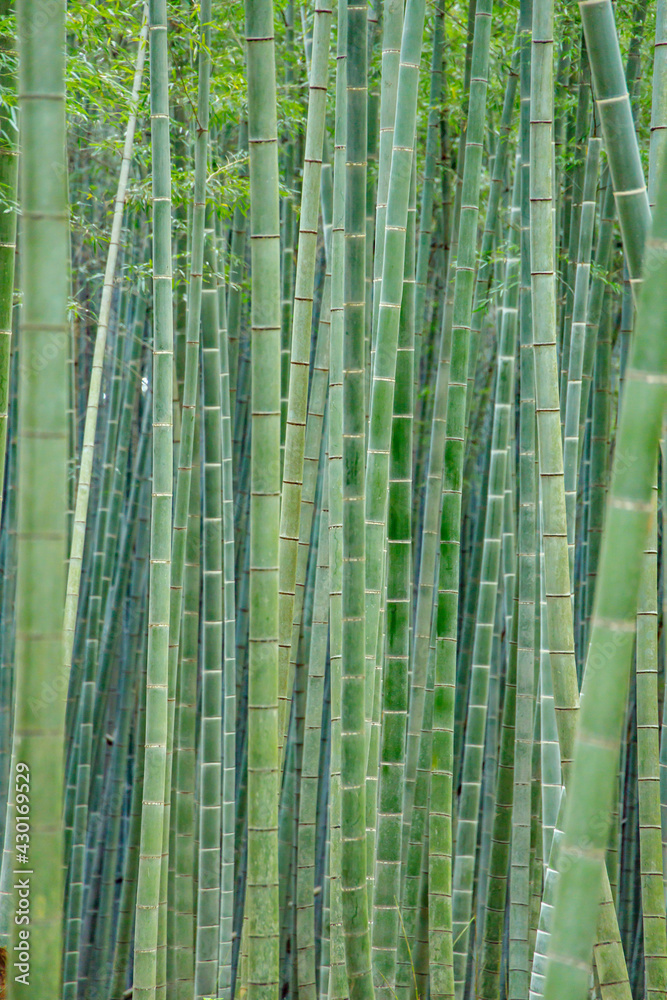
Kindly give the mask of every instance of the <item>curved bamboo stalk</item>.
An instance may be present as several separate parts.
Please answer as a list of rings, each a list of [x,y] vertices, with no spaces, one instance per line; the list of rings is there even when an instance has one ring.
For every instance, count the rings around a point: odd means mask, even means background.
[[[620,226],[631,279],[636,284],[640,281],[642,259],[650,218],[649,202],[639,152],[628,89],[622,63],[611,0],[579,0],[579,6],[591,67],[596,101],[609,163]]]
[[[145,7],[138,45],[136,62],[118,184],[114,204],[114,211],[93,356],[79,469],[68,571],[64,621],[64,672],[67,679],[71,671],[72,653],[79,601],[81,574],[91,483],[104,358],[125,205],[125,200],[131,165],[138,104],[146,52],[146,43],[148,35],[148,13]]]
[[[667,278],[667,179],[663,163],[651,236],[645,251],[646,266],[637,322],[637,336],[631,348],[600,562],[599,580],[583,690],[575,758],[565,822],[562,871],[557,893],[545,995],[550,1000],[559,996],[584,997],[588,987],[588,972],[596,922],[596,912],[608,826],[632,648],[641,559],[648,528],[656,452],[666,401],[667,349],[664,336],[664,283]],[[585,853],[579,849],[584,837],[589,847]]]

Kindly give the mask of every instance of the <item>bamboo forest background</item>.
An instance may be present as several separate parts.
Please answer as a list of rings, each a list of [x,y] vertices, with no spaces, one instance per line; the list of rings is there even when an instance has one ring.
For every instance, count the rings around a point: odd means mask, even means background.
[[[268,0],[89,4],[72,0],[0,0],[0,818],[0,940],[10,998],[78,1000],[374,1000],[655,998],[667,996],[667,638],[666,521],[667,271],[667,0],[530,1]]]

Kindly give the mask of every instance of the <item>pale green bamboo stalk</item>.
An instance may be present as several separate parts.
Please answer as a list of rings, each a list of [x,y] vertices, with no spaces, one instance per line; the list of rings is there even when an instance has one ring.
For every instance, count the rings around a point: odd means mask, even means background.
[[[611,0],[578,0],[591,67],[595,96],[608,158],[622,237],[631,279],[637,285],[640,281],[644,245],[650,221],[650,211],[626,80],[623,69]]]
[[[131,948],[131,940],[132,918],[134,910],[134,892],[136,888],[136,876],[138,865],[138,849],[132,845],[138,843],[140,833],[141,805],[140,798],[142,789],[143,765],[137,768],[131,807],[130,826],[128,837],[130,844],[127,851],[124,869],[122,890],[119,906],[119,920],[114,957],[114,967],[110,993],[111,1000],[121,1000],[125,993],[127,967]]]
[[[284,193],[279,201],[281,244],[281,454],[281,472],[284,465],[290,371],[290,332],[292,328],[295,285],[295,233],[296,223],[295,200],[297,181],[296,149],[298,138],[291,135],[283,124],[284,142],[279,150]],[[283,49],[285,56],[283,60],[283,84],[288,95],[294,88],[294,0],[287,0],[282,10],[282,18],[284,26]]]
[[[655,203],[655,188],[659,171],[659,165],[664,153],[665,142],[667,138],[667,89],[665,85],[667,80],[667,6],[663,0],[656,2],[656,20],[654,46],[653,78],[651,91],[652,97],[649,156],[649,203],[652,208]]]
[[[13,36],[8,33],[0,37],[0,52],[3,62],[0,76],[3,98],[0,108],[0,344],[0,516],[3,508],[9,405],[11,342],[14,298],[17,216],[17,192],[19,157],[18,148],[18,132],[8,100],[15,95],[17,83],[16,43]],[[0,16],[7,18],[12,15],[14,8],[13,0],[4,0],[0,6]]]
[[[536,710],[535,715],[535,728],[533,738],[533,778],[531,794],[531,830],[530,853],[530,896],[529,953],[534,959],[538,926],[542,900],[543,872],[544,868],[542,855],[541,818],[541,781],[539,751],[539,735],[540,715]]]
[[[433,637],[425,681],[425,696],[415,789],[406,857],[401,900],[401,933],[399,937],[397,964],[397,994],[406,1000],[412,994],[414,986],[414,958],[411,953],[417,936],[421,909],[420,900],[422,889],[422,856],[428,832],[429,795],[430,789],[430,766],[432,742],[433,690],[435,659],[435,630],[433,626],[432,631]]]
[[[521,0],[519,18],[520,113],[517,170],[520,174],[519,359],[520,394],[519,399],[516,619],[517,647],[516,720],[514,772],[513,823],[516,832],[511,839],[509,889],[511,953],[508,960],[508,988],[511,996],[526,991],[526,975],[531,963],[531,911],[534,901],[532,889],[536,880],[541,886],[541,866],[535,860],[536,841],[541,845],[541,823],[536,823],[534,805],[541,806],[539,743],[535,742],[535,728],[539,734],[540,714],[536,709],[536,646],[539,640],[536,618],[537,574],[536,553],[537,515],[535,454],[536,442],[535,409],[535,370],[532,340],[532,300],[530,284],[530,108],[532,1]]]
[[[431,991],[432,998],[450,996],[454,986],[457,998],[463,994],[466,966],[470,897],[466,891],[458,892],[456,908],[450,897],[452,763],[448,716],[450,688],[454,681],[457,644],[462,481],[464,454],[466,402],[477,224],[481,173],[482,141],[486,111],[491,20],[491,5],[485,0],[478,0],[476,8],[461,206],[461,212],[452,317],[452,349],[448,401],[441,526],[441,551],[438,596],[438,623],[433,750],[433,761],[429,845],[429,916]],[[470,849],[463,847],[457,834],[456,868],[451,883],[463,888],[473,873],[469,871]],[[456,938],[456,963],[453,984],[448,961]],[[499,488],[504,491],[504,476]]]
[[[552,69],[549,53],[552,42],[553,10],[548,0],[535,6],[533,30],[533,51],[534,69],[531,93],[531,270],[533,277],[533,304],[538,435],[543,509],[542,531],[544,542],[548,643],[550,652],[562,767],[567,782],[572,759],[576,713],[578,706],[578,689],[575,665],[565,509],[555,341],[555,293],[553,275],[553,215],[550,208],[553,197],[552,181],[549,170],[552,160],[550,141],[553,111],[553,98],[550,80]],[[610,898],[609,884],[605,871],[604,899]]]
[[[532,351],[530,344],[530,316],[526,314],[526,296],[523,288],[517,287],[517,303],[521,307],[519,349],[518,353],[520,385],[519,420],[518,496],[516,604],[514,608],[516,643],[510,650],[510,656],[516,655],[516,706],[512,806],[512,833],[510,849],[508,995],[512,997],[525,990],[527,973],[530,966],[529,939],[531,803],[531,788],[534,720],[534,675],[535,527],[536,519],[534,485],[534,380]],[[527,172],[523,170],[522,153],[517,154],[516,171],[519,186],[515,226],[517,249],[521,255],[513,279],[519,287],[526,269],[525,249],[519,245],[523,241],[522,216],[528,200],[526,188]],[[522,119],[521,130],[528,124]],[[497,958],[493,967],[500,966]],[[526,27],[521,19],[519,27]]]
[[[180,661],[178,675],[179,687],[177,725],[175,732],[174,765],[175,784],[172,792],[175,812],[174,861],[174,930],[175,1000],[191,1000],[194,990],[194,950],[191,944],[195,938],[195,804],[193,791],[196,783],[196,739],[197,679],[200,601],[201,489],[199,414],[196,419],[193,449],[184,573],[183,620],[179,648]]]
[[[328,422],[329,524],[329,565],[330,587],[329,626],[329,652],[331,695],[330,719],[331,741],[329,776],[329,826],[330,954],[327,998],[331,1000],[346,1000],[347,990],[342,920],[341,861],[342,857],[341,818],[341,731],[342,667],[343,503],[343,390],[344,368],[344,302],[345,222],[347,101],[347,12],[345,3],[338,4],[337,32],[336,80],[331,249],[331,291]]]
[[[152,391],[153,415],[153,483],[152,487],[146,718],[146,746],[134,950],[134,995],[142,1000],[155,1000],[157,985],[157,958],[162,840],[165,806],[165,775],[168,732],[168,660],[173,470],[172,411],[173,377],[173,329],[171,229],[171,174],[169,140],[167,13],[165,0],[149,0],[149,17],[151,105],[151,139],[153,158],[153,277],[154,325]]]
[[[369,1000],[373,996],[366,872],[366,729],[367,685],[372,689],[372,679],[365,676],[365,607],[364,574],[366,552],[364,514],[365,482],[365,211],[367,135],[367,5],[347,0],[346,164],[345,219],[343,401],[343,508],[341,755],[341,876],[342,910],[346,968],[350,1000]]]
[[[580,260],[583,189],[585,177],[585,164],[588,158],[585,152],[586,137],[591,129],[591,91],[590,68],[585,44],[580,44],[578,58],[573,64],[572,81],[577,86],[576,116],[570,118],[570,134],[567,142],[573,153],[572,160],[564,179],[567,186],[560,205],[555,208],[557,214],[560,206],[562,219],[560,227],[563,262],[559,278],[560,294],[558,313],[561,373],[560,390],[562,420],[565,421],[568,389],[570,359],[572,352],[572,321],[576,275]],[[560,188],[557,161],[555,171],[555,188]],[[559,232],[559,223],[556,217],[554,232]]]
[[[667,275],[667,256],[664,249],[667,232],[667,178],[662,164],[652,234],[645,250],[645,280],[641,292],[636,337],[631,349],[617,439],[610,497],[601,555],[598,586],[583,691],[574,765],[569,792],[562,852],[564,862],[557,893],[545,995],[550,1000],[565,994],[575,999],[586,995],[603,860],[608,840],[608,819],[616,773],[620,735],[632,650],[641,558],[647,534],[656,453],[666,401],[664,373],[667,369],[667,352],[664,335],[664,285]],[[583,855],[578,848],[584,836],[591,848]]]
[[[435,385],[422,524],[421,555],[418,572],[417,601],[414,620],[411,655],[411,692],[407,736],[404,814],[403,851],[407,850],[407,821],[411,810],[410,803],[413,797],[418,748],[423,710],[426,674],[429,652],[437,563],[439,553],[438,540],[442,487],[451,341],[443,315]]]
[[[371,355],[374,356],[381,291],[387,204],[397,101],[396,87],[398,78],[404,8],[403,0],[387,0],[383,2],[382,17],[382,50],[378,147],[378,173],[375,208],[375,241],[372,280],[372,312]]]
[[[93,465],[93,461],[104,360],[121,235],[127,187],[131,165],[137,111],[145,58],[148,32],[148,16],[145,8],[138,45],[137,56],[119,177],[115,199],[109,246],[100,306],[88,394],[88,399],[81,451],[71,545],[68,564],[67,587],[63,630],[65,644],[63,674],[66,684],[71,670],[72,654],[78,607],[83,556]]]
[[[484,222],[484,229],[480,251],[481,260],[476,274],[472,316],[470,353],[468,369],[468,390],[466,398],[466,429],[470,427],[470,418],[474,396],[474,388],[481,332],[486,315],[490,289],[493,277],[493,265],[492,254],[496,237],[501,195],[505,187],[508,157],[517,86],[519,81],[519,69],[520,53],[517,47],[508,72],[496,148],[492,163],[491,180]]]
[[[465,984],[470,920],[473,910],[473,885],[479,812],[493,634],[499,582],[504,497],[510,435],[510,417],[514,392],[514,368],[516,325],[516,314],[504,310],[499,341],[490,465],[479,593],[477,607],[470,687],[457,828],[452,901],[454,945],[455,988],[462,992]],[[518,257],[509,257],[507,265],[507,287],[518,293]],[[507,304],[517,301],[514,294]]]
[[[173,781],[174,737],[177,693],[179,689],[178,672],[183,606],[186,552],[198,391],[199,354],[204,258],[204,236],[206,201],[206,178],[209,141],[210,42],[211,0],[203,0],[200,8],[198,70],[198,91],[194,159],[194,184],[190,241],[190,258],[185,337],[185,351],[180,434],[172,532],[172,551],[169,634],[168,735],[165,787],[168,796],[163,831],[163,858],[161,874],[160,922],[169,921],[164,931],[167,946],[162,961],[166,963],[162,976],[166,981],[170,992],[175,989],[176,978],[180,978],[177,966],[177,953],[180,943],[177,939],[174,908],[167,910],[170,880],[168,868],[172,868],[176,859],[170,853],[171,835],[174,824],[171,811]]]
[[[245,266],[246,230],[247,225],[246,216],[241,204],[237,203],[234,210],[229,258],[229,275],[227,299],[228,305],[228,320],[230,383],[230,410],[233,421],[236,411],[236,406],[239,366],[239,343],[242,301],[242,284]],[[247,156],[247,121],[242,120],[239,125],[239,156]]]
[[[383,672],[385,637],[385,612],[386,600],[383,596],[377,631],[376,647],[380,652],[376,659],[373,675],[373,697],[369,725],[370,734],[368,738],[366,764],[366,868],[367,874],[366,883],[372,946],[373,942],[375,877],[376,869],[375,865],[378,818],[380,774],[381,732],[384,681]],[[382,585],[382,594],[386,594],[386,548],[383,553],[385,570]]]
[[[559,876],[558,871],[558,865],[563,834],[557,823],[553,833],[551,850],[545,867],[542,906],[541,904],[531,971],[529,1000],[540,1000],[544,995],[544,987],[547,963],[547,954],[553,919],[553,903],[554,895]],[[562,789],[560,798],[564,801],[566,792]],[[562,822],[562,808],[559,802],[560,817]]]
[[[597,338],[595,368],[595,389],[592,405],[590,478],[589,483],[590,503],[587,529],[588,533],[585,623],[585,638],[587,642],[598,568],[600,545],[607,493],[609,456],[608,447],[612,415],[610,401],[611,355],[611,339],[609,299],[611,295],[607,291],[607,306],[603,315]]]
[[[218,967],[218,992],[223,1000],[230,1000],[232,989],[232,956],[234,905],[234,873],[236,848],[235,821],[237,678],[236,649],[236,601],[232,442],[232,430],[227,312],[224,283],[218,282],[221,321],[220,342],[222,477],[223,602],[223,735],[222,814],[222,852],[220,932]]]
[[[63,798],[66,690],[58,690],[54,700],[46,698],[54,665],[63,662],[62,620],[65,595],[65,566],[67,541],[68,383],[68,210],[65,180],[65,2],[53,2],[45,20],[38,3],[29,0],[18,5],[21,214],[21,288],[23,296],[20,332],[24,364],[20,366],[18,398],[18,569],[16,599],[15,704],[10,798],[13,804],[14,864],[27,874],[14,880],[13,954],[19,961],[10,971],[11,991],[30,997],[59,996],[61,988],[63,929]],[[30,905],[30,960],[22,964],[26,927],[17,921],[27,897]],[[29,823],[29,845],[23,853],[26,831],[21,824]]]
[[[414,399],[415,266],[416,192],[416,163],[413,155],[407,215],[403,286],[396,354],[395,379],[390,449],[388,509],[386,548],[386,638],[383,649],[378,648],[378,658],[383,654],[379,737],[379,754],[377,810],[377,840],[374,844],[373,930],[372,935],[373,963],[377,994],[389,1000],[396,985],[398,947],[403,932],[400,925],[401,869],[404,783],[409,692],[409,660],[411,627],[412,453]],[[392,214],[388,210],[387,221],[391,226]],[[406,26],[412,12],[406,10]]]
[[[433,206],[439,129],[440,125],[440,103],[442,95],[444,38],[444,11],[438,8],[433,10],[432,54],[430,76],[429,111],[426,140],[423,184],[422,186],[416,271],[415,306],[415,355],[414,360],[415,394],[419,391],[420,369],[425,312],[426,287],[433,230]]]
[[[601,318],[604,297],[607,287],[606,283],[611,257],[615,213],[613,187],[607,166],[603,174],[602,186],[604,193],[601,197],[601,209],[597,243],[595,253],[596,274],[591,283],[588,296],[582,375],[579,440],[580,444],[579,463],[584,439],[584,416],[588,411],[595,354],[595,343]]]
[[[73,805],[73,821],[68,874],[69,891],[67,895],[65,953],[63,980],[63,994],[66,998],[75,997],[81,975],[79,950],[81,946],[81,925],[84,914],[84,885],[86,834],[89,822],[89,801],[93,744],[95,681],[86,677],[82,685],[80,714],[78,720],[80,735],[79,747],[75,763],[76,767],[75,795]],[[132,522],[141,490],[145,488],[142,476],[145,465],[148,437],[147,410],[141,430],[140,444],[133,471],[132,485],[128,499],[128,509],[131,518],[124,521],[119,548],[119,565],[126,564],[130,557],[134,534]],[[116,605],[119,599],[118,588],[114,586],[110,604]],[[132,396],[131,417],[134,407],[134,392],[127,393]],[[138,363],[133,374],[138,379]],[[128,387],[134,388],[131,380]]]
[[[106,992],[110,986],[113,969],[113,950],[112,946],[114,926],[116,882],[120,845],[122,809],[126,778],[126,765],[130,747],[131,724],[137,699],[137,682],[132,670],[133,664],[130,657],[126,656],[122,667],[116,711],[117,724],[112,736],[113,744],[105,794],[105,808],[106,818],[100,878],[100,894],[94,940],[90,958],[90,966],[94,973],[93,988],[100,992]],[[141,615],[133,614],[132,629],[137,651],[141,646],[137,641],[142,624]],[[136,609],[136,592],[133,601]],[[139,580],[143,574],[138,573]]]
[[[473,973],[476,978],[479,944],[483,939],[487,912],[486,908],[489,880],[489,870],[498,778],[498,762],[501,733],[501,674],[504,670],[501,635],[504,615],[502,593],[499,585],[497,597],[492,642],[492,661],[490,670],[487,721],[485,734],[484,765],[482,780],[476,873],[473,897],[475,949],[473,956]],[[506,695],[506,686],[503,679],[503,702]]]
[[[512,831],[513,800],[516,793],[515,785],[521,786],[515,776],[515,758],[521,759],[521,752],[518,746],[515,752],[516,713],[525,711],[525,707],[517,705],[516,685],[518,612],[518,602],[515,597],[503,709],[502,732],[499,759],[498,779],[494,815],[488,885],[485,902],[486,910],[479,963],[479,996],[485,1000],[495,1000],[499,993],[501,960],[508,886],[508,877]],[[505,518],[508,513],[510,489],[505,490]],[[511,485],[510,470],[508,466],[507,484]]]
[[[539,655],[539,669],[540,753],[542,836],[542,857],[549,859],[551,851],[551,846],[558,818],[563,780],[561,766],[559,737],[556,719],[551,665],[549,651],[546,647],[548,632],[545,559],[542,541],[543,505],[540,498],[539,507],[540,514],[539,577],[540,616],[539,625],[540,646]]]
[[[280,515],[280,593],[280,716],[279,731],[281,746],[284,750],[294,677],[290,667],[290,656],[303,480],[311,332],[320,196],[320,182],[325,124],[331,17],[331,3],[317,2],[313,38],[313,55],[309,80],[308,120],[306,132],[296,277],[295,284],[287,418]]]
[[[275,57],[272,0],[248,0],[245,6],[247,47],[248,127],[250,158],[251,332],[252,417],[250,536],[250,595],[248,717],[248,864],[245,911],[247,916],[248,1000],[276,1000],[278,991],[279,969],[278,857],[279,753],[279,599],[280,431],[280,251]]]
[[[316,493],[319,482],[320,454],[329,377],[331,273],[328,264],[325,276],[313,365],[311,385],[309,394],[304,453],[304,470],[296,570],[294,610],[292,628],[289,671],[291,676],[295,675],[304,614],[304,602],[307,592],[307,577]]]
[[[652,99],[651,132],[649,152],[649,200],[652,208],[655,202],[655,188],[659,162],[664,156],[664,147],[667,125],[667,105],[665,101],[665,82],[667,76],[667,7],[664,0],[659,0],[656,7],[656,18]],[[660,747],[660,780],[663,880],[667,884],[665,873],[667,869],[667,767],[667,748],[666,699],[663,705],[663,712]],[[664,533],[667,490],[667,452],[665,431],[663,426],[662,453],[662,519]],[[667,620],[665,616],[667,601],[667,593],[663,583],[663,621]]]
[[[367,483],[365,512],[367,544],[366,575],[366,711],[369,707],[369,689],[373,690],[372,677],[382,650],[376,647],[382,601],[391,431],[401,299],[403,292],[403,275],[410,182],[415,135],[418,84],[425,12],[425,5],[419,0],[408,0],[405,13],[396,91],[396,104],[402,110],[393,127],[393,141],[388,184],[381,281],[377,296],[379,300],[374,362],[372,374],[367,459]]]
[[[294,675],[302,630],[310,547],[316,493],[319,481],[320,456],[325,407],[328,394],[331,327],[332,209],[332,172],[330,163],[323,163],[321,174],[322,223],[326,262],[308,403],[305,436],[303,478],[296,570],[294,611],[293,615],[290,656],[290,674]]]
[[[324,690],[329,612],[329,572],[328,463],[325,458],[322,489],[322,513],[320,518],[318,554],[313,611],[313,631],[308,668],[308,682],[299,811],[297,887],[296,893],[297,921],[298,991],[302,1000],[316,1000],[315,927],[314,908],[316,828],[321,736],[322,708]]]
[[[567,369],[566,398],[563,402],[565,415],[563,449],[564,477],[570,574],[572,585],[574,581],[576,501],[580,451],[581,397],[591,253],[596,205],[596,192],[601,140],[591,136],[588,145],[579,231],[579,244],[577,252],[575,285],[573,297],[569,360]]]
[[[533,22],[530,144],[531,148],[530,193],[531,265],[533,304],[533,333],[540,488],[543,514],[541,528],[544,549],[545,583],[548,634],[542,642],[550,655],[556,713],[572,711],[578,704],[567,536],[556,339],[556,311],[554,270],[552,145],[553,115],[552,51],[553,47],[553,0],[536,0],[533,10]],[[565,767],[572,760],[573,727],[559,722],[561,756]]]
[[[651,522],[640,577],[637,612],[636,687],[637,762],[641,892],[644,946],[644,987],[647,1000],[654,1000],[663,995],[667,982],[667,941],[663,879],[660,813],[658,681],[658,594],[657,471],[656,467],[651,502]]]
[[[222,472],[220,369],[218,300],[216,280],[217,265],[212,233],[208,229],[205,259],[206,277],[202,293],[202,374],[204,437],[204,462],[202,528],[203,540],[202,643],[202,674],[199,749],[199,837],[195,969],[195,996],[199,999],[214,993],[217,986],[220,912],[222,761],[223,663]]]
[[[146,692],[142,667],[134,732],[136,740],[134,779],[130,808],[130,822],[125,860],[114,951],[113,973],[110,990],[110,1000],[121,1000],[125,990],[132,946],[132,933],[138,864],[145,744],[145,710]],[[141,555],[146,567],[143,573],[143,589],[148,583],[148,543],[149,532],[147,526],[150,496],[148,479],[143,479],[139,503],[139,521],[145,513],[146,524],[140,527]],[[140,654],[145,654],[147,638],[142,628],[141,637],[138,648]],[[141,655],[141,662],[145,663],[145,655]],[[144,435],[147,442],[149,435]]]
[[[172,823],[171,815],[174,735],[183,598],[188,512],[191,488],[193,443],[198,390],[199,346],[204,258],[204,232],[206,201],[206,172],[209,140],[210,38],[211,7],[209,0],[204,0],[200,9],[199,36],[198,83],[194,168],[195,172],[190,241],[190,266],[185,337],[185,357],[180,434],[174,503],[169,621],[169,671],[167,701],[168,719],[165,779],[165,815],[162,833],[162,865],[160,879],[160,920],[158,967],[158,986],[165,982],[170,992],[175,989],[177,945],[173,909],[167,910],[170,881],[172,886],[174,858],[170,854]]]
[[[623,950],[619,935],[616,913],[611,895],[607,893],[599,906],[597,918],[597,936],[594,950],[596,986],[603,1000],[632,1000]],[[560,852],[563,836],[562,830],[566,799],[564,787],[560,798],[557,821],[555,825],[549,858],[545,868],[544,884],[534,951],[529,994],[530,1000],[540,1000],[544,995],[545,980],[553,918],[554,903],[559,879]]]

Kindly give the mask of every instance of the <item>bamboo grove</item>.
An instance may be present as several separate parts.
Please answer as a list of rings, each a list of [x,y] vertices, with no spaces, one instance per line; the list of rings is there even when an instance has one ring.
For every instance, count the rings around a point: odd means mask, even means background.
[[[0,0],[0,818],[0,950],[11,1000],[233,1000],[619,1000],[667,998],[667,159],[667,1],[468,0],[268,0],[86,4],[58,0]]]

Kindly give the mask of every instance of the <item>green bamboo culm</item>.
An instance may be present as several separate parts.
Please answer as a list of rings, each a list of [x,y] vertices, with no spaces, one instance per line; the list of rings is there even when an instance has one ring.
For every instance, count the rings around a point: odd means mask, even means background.
[[[565,997],[582,1000],[587,994],[608,830],[632,658],[642,558],[649,527],[657,450],[667,398],[667,310],[663,291],[667,280],[667,162],[662,162],[651,231],[644,253],[643,280],[639,303],[636,336],[629,355],[598,574],[598,581],[567,807],[545,989],[546,1000]]]
[[[633,283],[639,283],[644,244],[650,221],[650,211],[626,79],[623,67],[611,0],[578,0],[591,67],[595,94],[607,153],[619,220],[630,278]]]
[[[382,660],[382,650],[376,648],[379,616],[371,613],[373,596],[379,614],[383,584],[383,552],[387,545],[387,511],[396,505],[396,485],[390,486],[390,471],[411,451],[405,439],[398,445],[393,435],[404,433],[400,418],[396,429],[396,406],[412,415],[412,398],[406,403],[405,368],[406,348],[399,334],[412,345],[412,328],[407,339],[400,323],[409,321],[400,311],[404,294],[404,266],[406,251],[420,61],[426,7],[422,0],[408,0],[403,23],[396,101],[401,113],[394,125],[388,185],[382,268],[377,315],[376,346],[372,373],[366,494],[366,633],[367,679],[369,670],[369,651],[372,665]],[[387,643],[382,690],[382,720],[377,804],[378,822],[375,875],[378,889],[374,899],[373,964],[377,995],[388,999],[395,987],[397,946],[399,930],[396,903],[400,896],[400,872],[402,809],[408,692],[407,645],[409,630],[409,609],[402,595],[409,590],[409,532],[394,517],[391,530],[403,532],[400,543],[389,545],[387,597]],[[410,323],[414,319],[411,282],[408,299]],[[411,511],[409,495],[398,505],[404,513]],[[402,481],[411,480],[410,467],[402,470]],[[411,252],[415,252],[413,232]]]
[[[347,2],[347,68],[345,228],[343,402],[343,529],[341,760],[341,889],[345,958],[350,1000],[370,1000],[373,996],[366,873],[366,802],[365,635],[365,529],[364,525],[365,451],[365,233],[366,229],[365,208],[367,172],[367,5]]]
[[[333,1000],[346,1000],[347,990],[342,921],[341,863],[341,716],[342,684],[343,470],[344,271],[344,248],[346,166],[346,106],[347,84],[346,60],[347,44],[347,9],[339,3],[337,16],[336,95],[332,205],[330,345],[328,420],[329,532],[329,585],[330,591],[329,624],[330,720],[329,812],[328,821],[329,861],[328,873],[329,895],[329,931],[330,953],[328,984],[328,996]]]
[[[144,779],[135,926],[133,995],[141,1000],[155,1000],[157,981],[157,956],[163,826],[165,814],[165,784],[168,736],[168,680],[173,469],[173,426],[172,415],[173,359],[172,261],[171,246],[171,170],[169,136],[169,80],[166,0],[151,0],[149,7],[150,97],[151,121],[153,227],[153,367],[152,372],[153,472],[151,516],[148,640],[146,686],[146,725]]]
[[[129,114],[110,236],[110,242],[97,327],[80,460],[80,466],[68,570],[64,625],[65,643],[64,669],[68,677],[70,672],[78,607],[90,492],[105,352],[109,327],[116,268],[120,246],[125,200],[131,165],[138,102],[145,58],[148,23],[146,12],[139,39]]]
[[[26,970],[13,963],[13,994],[33,998],[60,995],[63,934],[63,832],[62,827],[65,730],[65,691],[54,691],[50,681],[54,665],[62,662],[65,585],[68,438],[67,405],[68,322],[67,311],[69,249],[65,151],[65,3],[55,0],[46,19],[38,2],[21,2],[18,11],[22,214],[21,221],[23,304],[20,331],[23,347],[19,377],[18,424],[19,475],[18,482],[18,570],[16,604],[16,695],[10,800],[14,803],[15,868],[32,872],[14,879],[14,914],[20,914],[29,886],[31,955]],[[21,963],[19,945],[24,946],[24,926],[13,919],[13,960]],[[29,813],[29,853],[21,854],[21,845],[27,843],[24,825]]]
[[[165,787],[169,796],[171,788],[177,682],[185,572],[186,548],[198,387],[200,326],[202,322],[202,278],[204,267],[204,239],[207,159],[209,142],[208,124],[210,62],[210,3],[204,0],[200,10],[200,43],[198,61],[199,77],[192,222],[190,274],[186,326],[186,339],[181,432],[174,510],[170,604],[167,771]],[[209,843],[216,824],[202,822],[202,834],[199,841],[200,855],[198,894],[198,931],[195,944],[195,988],[198,994],[214,991],[217,968],[217,921],[211,917],[211,910],[216,911],[215,901],[201,911],[202,900],[210,900],[211,864],[207,864]],[[185,959],[180,923],[177,931],[176,920],[168,932],[168,947],[171,958],[169,982],[174,975],[182,990],[190,975],[190,966]],[[171,801],[166,812],[163,833],[163,856],[160,922],[165,918],[169,821]],[[201,768],[208,778],[200,795],[200,808],[205,816],[214,783],[206,766],[208,745],[205,735],[201,738]],[[211,681],[204,665],[202,691],[208,692]],[[201,725],[204,734],[209,724],[204,710]],[[205,468],[205,477],[214,463],[207,458]],[[204,644],[207,651],[210,642],[204,626]],[[205,422],[207,431],[209,413],[205,410]],[[205,373],[207,356],[204,352]],[[217,761],[219,767],[219,738]]]
[[[64,685],[70,676],[80,592],[96,437],[106,345],[109,326],[116,268],[120,247],[125,198],[130,171],[139,95],[145,59],[148,28],[148,16],[146,8],[139,38],[134,79],[110,237],[110,242],[98,319],[85,419],[69,556],[64,616],[64,653],[62,675]],[[83,842],[85,835],[82,820],[82,810],[75,817],[68,881],[66,944],[63,991],[66,1000],[76,994],[78,976],[83,898],[83,885],[85,849]],[[89,764],[90,755],[87,751],[79,755],[77,770],[85,778],[77,796],[82,802],[87,800],[90,769]],[[92,699],[93,683],[83,684],[83,699]],[[82,715],[83,720],[91,717],[92,707],[90,702]]]
[[[0,103],[0,306],[0,515],[2,511],[9,400],[9,384],[11,345],[17,219],[16,202],[18,174],[18,138],[10,104],[16,89],[16,55],[14,38],[9,34],[0,36],[0,52],[3,62],[0,72],[0,84],[3,97]],[[3,0],[0,4],[0,17],[9,17],[15,4],[10,0]]]
[[[209,231],[205,266],[207,272],[201,300],[204,473],[202,487],[202,570],[202,670],[199,751],[199,824],[195,974],[195,997],[214,995],[217,981],[220,911],[222,756],[222,731],[221,722],[223,706],[222,648],[223,615],[222,560],[221,405],[218,298],[213,276],[216,271]]]
[[[186,338],[181,418],[181,434],[175,490],[170,600],[168,716],[168,734],[166,788],[172,795],[172,773],[176,773],[176,789],[179,775],[173,769],[176,695],[178,686],[178,668],[186,573],[189,509],[192,490],[193,456],[196,422],[200,352],[200,329],[202,317],[202,287],[204,263],[204,235],[206,200],[206,174],[209,143],[210,38],[211,0],[204,0],[200,6],[197,119],[189,286],[186,320]],[[191,959],[184,939],[186,935],[180,915],[189,884],[175,878],[175,892],[183,891],[176,902],[174,917],[167,930],[168,944],[168,983],[175,977],[181,990],[193,987]],[[161,921],[167,896],[166,864],[169,853],[169,826],[174,832],[173,850],[176,854],[175,828],[179,825],[177,792],[172,813],[171,798],[163,830],[164,853],[161,880]],[[201,961],[201,941],[198,933],[195,944],[197,977],[194,981],[198,988],[202,966],[211,977],[211,961]],[[207,887],[203,876],[199,881],[199,902]],[[198,922],[208,930],[211,920],[208,914]],[[204,754],[201,769],[206,770]],[[215,982],[215,971],[208,982]],[[202,718],[202,730],[207,726]]]
[[[247,52],[249,166],[250,173],[251,315],[251,434],[250,565],[248,720],[248,866],[246,898],[249,1000],[276,1000],[278,994],[279,964],[278,859],[279,749],[278,714],[278,563],[281,473],[280,464],[280,253],[275,56],[272,0],[246,0],[245,13]]]
[[[280,741],[283,748],[289,720],[289,710],[294,677],[289,665],[294,613],[299,529],[303,483],[310,348],[320,195],[320,180],[325,120],[331,17],[331,4],[317,4],[315,12],[312,59],[309,86],[308,120],[305,143],[304,177],[302,190],[296,276],[292,320],[290,373],[281,504],[280,577]]]
[[[471,913],[479,789],[474,785],[481,773],[481,752],[474,749],[475,733],[484,735],[487,695],[482,684],[477,699],[471,701],[468,748],[463,769],[461,805],[456,832],[456,854],[452,867],[452,789],[451,696],[456,677],[463,476],[464,461],[466,400],[474,283],[475,250],[482,162],[482,139],[485,125],[492,10],[490,0],[478,0],[475,11],[470,93],[463,176],[459,239],[452,312],[451,362],[447,410],[438,585],[433,754],[429,847],[429,923],[432,993],[440,998],[450,996],[453,988],[457,1000],[462,997],[465,986]],[[453,984],[450,963],[453,959]]]

